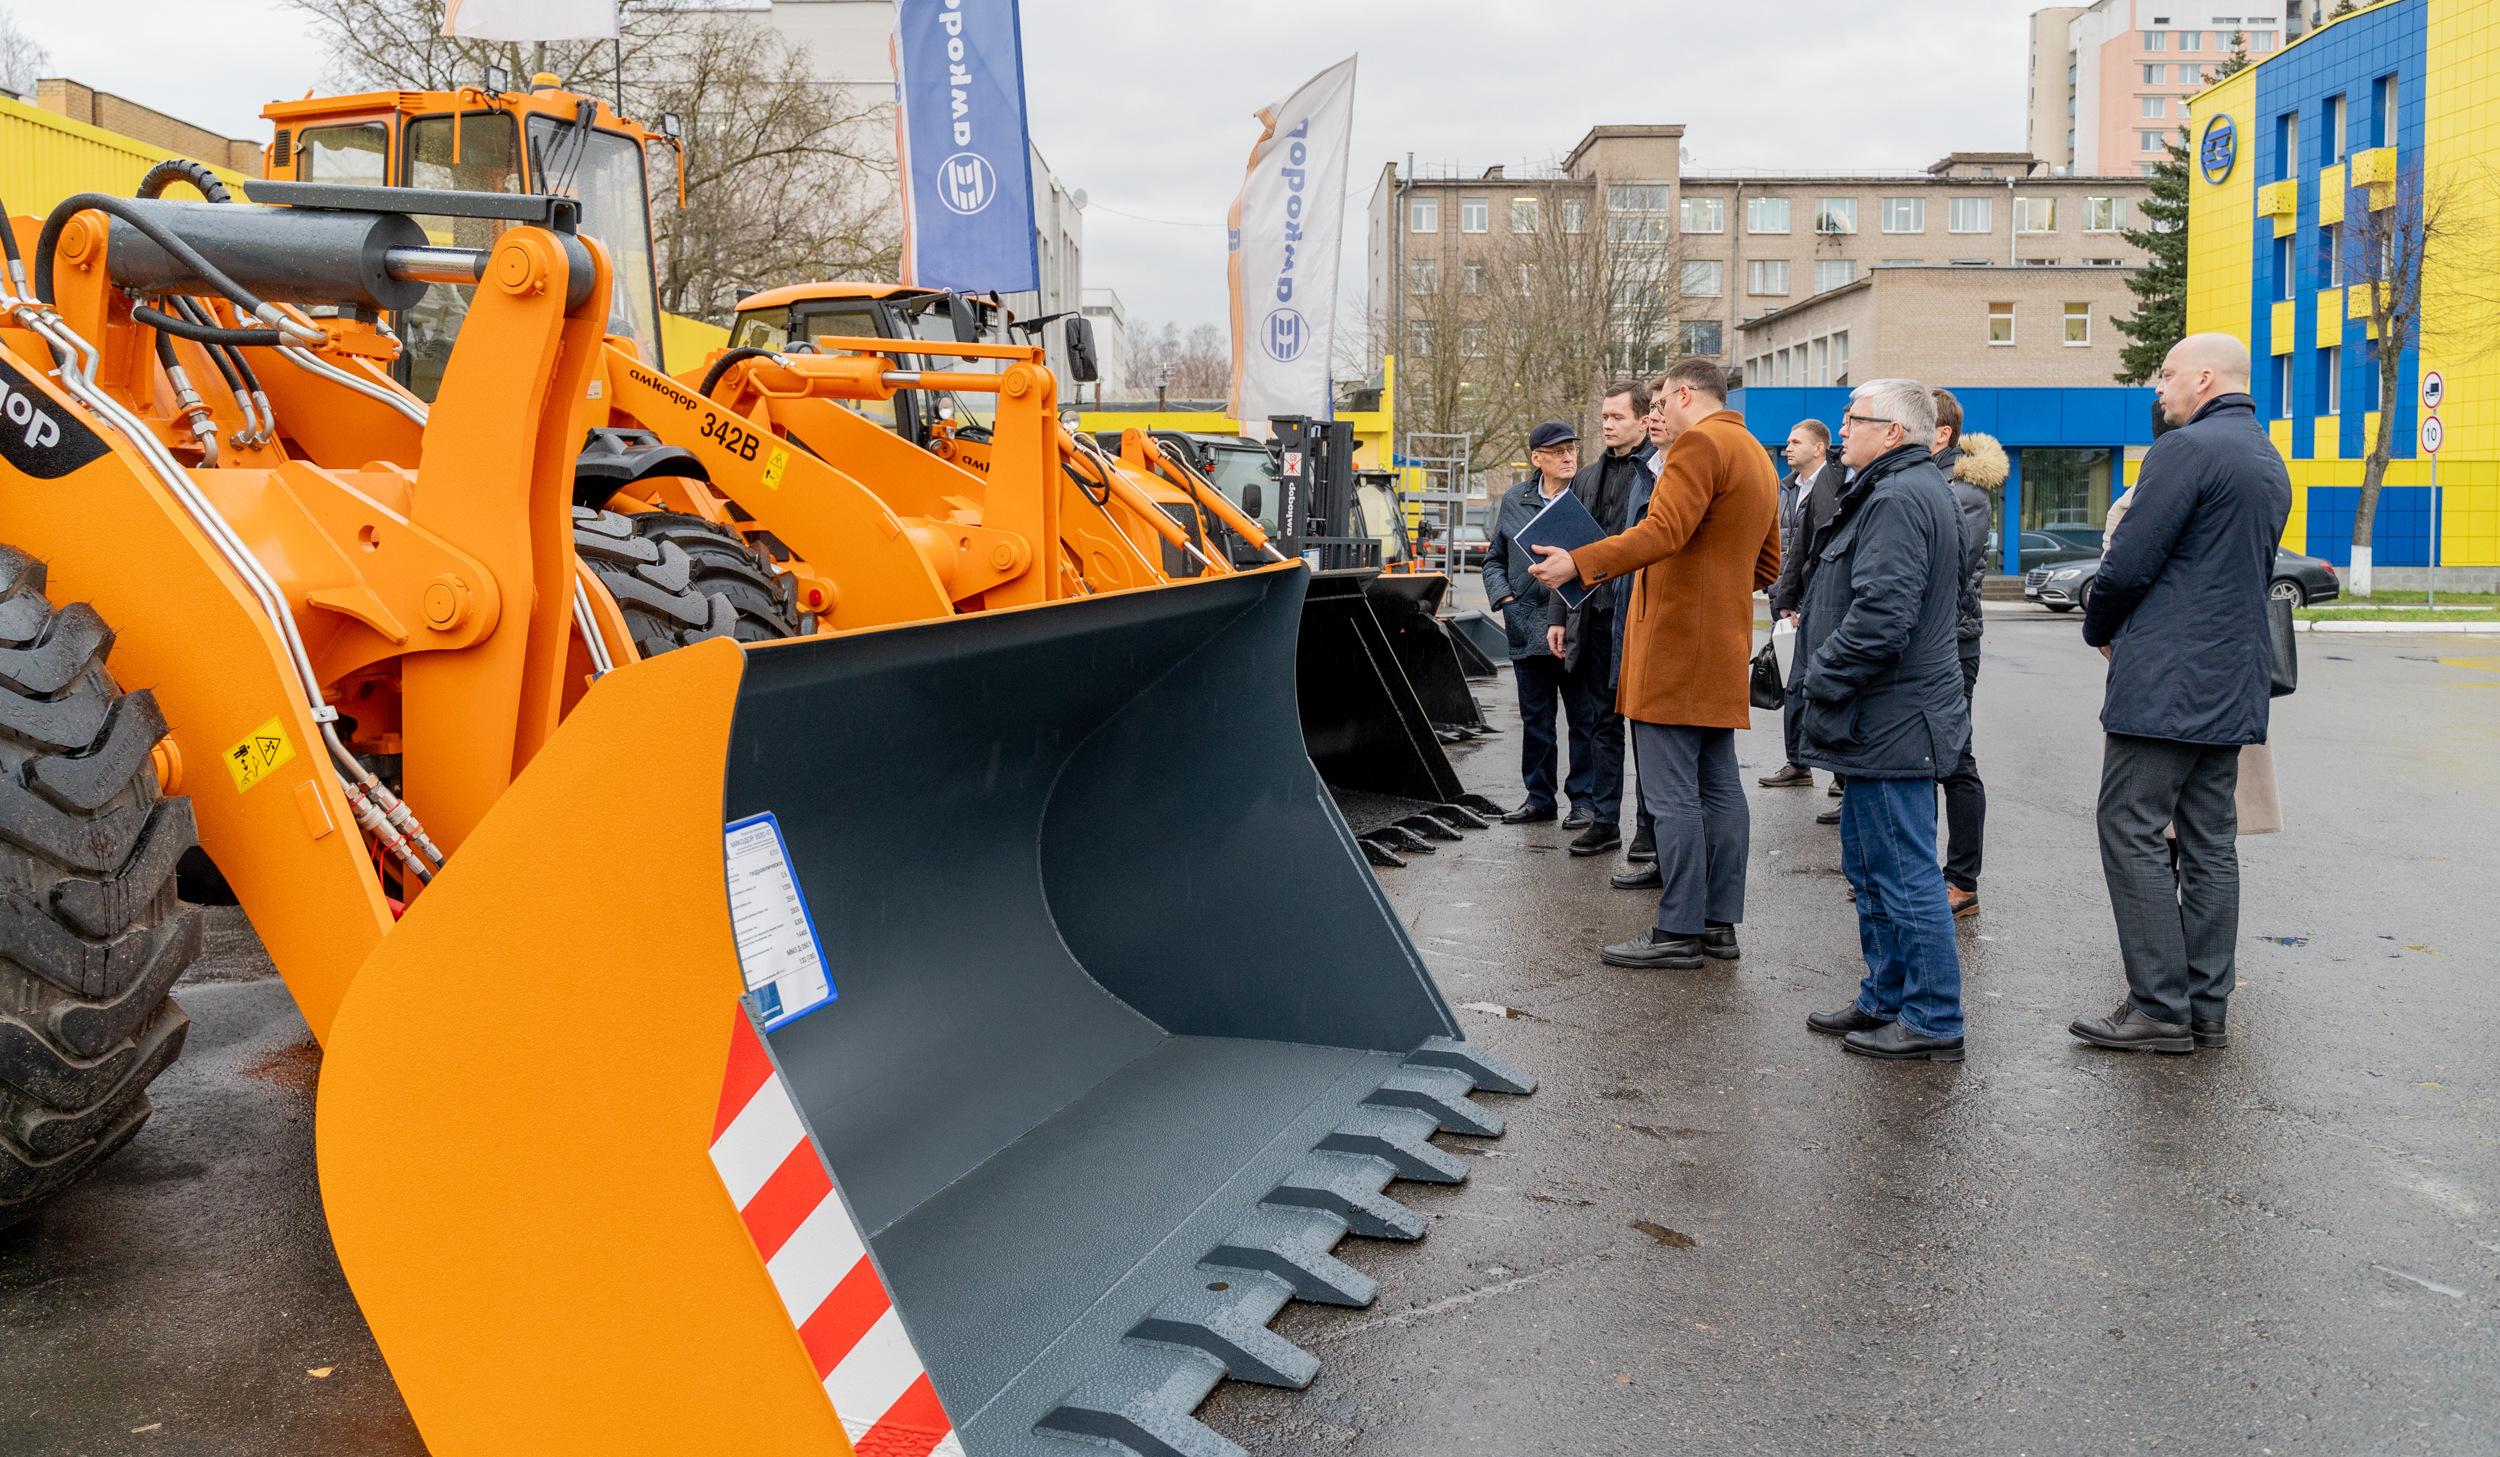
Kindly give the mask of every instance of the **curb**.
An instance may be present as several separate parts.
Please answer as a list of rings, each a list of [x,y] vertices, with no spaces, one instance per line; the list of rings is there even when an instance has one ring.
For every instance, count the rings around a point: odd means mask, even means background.
[[[2408,633],[2454,635],[2500,635],[2500,622],[2468,622],[2452,624],[2436,622],[2374,622],[2350,620],[2321,621],[2302,619],[2295,622],[2296,632],[2370,633]]]

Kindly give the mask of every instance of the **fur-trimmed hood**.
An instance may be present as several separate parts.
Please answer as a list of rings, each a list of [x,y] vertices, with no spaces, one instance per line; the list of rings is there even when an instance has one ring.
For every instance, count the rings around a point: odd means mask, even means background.
[[[1957,443],[1962,455],[1953,468],[1953,478],[1983,489],[1991,490],[2003,484],[2009,474],[2009,460],[1997,439],[1983,433],[1967,433],[1960,436]]]

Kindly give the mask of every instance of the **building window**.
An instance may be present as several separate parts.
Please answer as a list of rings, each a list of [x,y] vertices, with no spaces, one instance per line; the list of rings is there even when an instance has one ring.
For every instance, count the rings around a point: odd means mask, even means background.
[[[1585,232],[1585,203],[1579,199],[1565,199],[1561,207],[1562,231],[1567,234],[1580,234]]]
[[[1924,231],[1924,199],[1915,197],[1888,197],[1883,200],[1883,231],[1887,233],[1919,233]]]
[[[2142,65],[2142,84],[2151,85],[2164,85],[2167,80],[2167,67],[2159,64]]]
[[[2015,304],[2011,302],[1989,302],[1988,307],[1988,335],[1987,342],[1991,345],[2012,345],[2015,341]]]
[[[1814,386],[1828,386],[1829,341],[1827,337],[1811,342],[1811,374],[1808,382]]]
[[[1408,262],[1408,285],[1410,294],[1420,296],[1438,293],[1438,259],[1413,259]]]
[[[2142,33],[2142,49],[2150,54],[2168,50],[2168,33],[2157,31],[2147,31]]]
[[[1410,355],[1419,358],[1431,358],[1434,354],[1434,336],[1432,323],[1422,321],[1414,321],[1409,323]]]
[[[2344,285],[2344,262],[2341,250],[2341,224],[2327,224],[2319,229],[2321,288],[2338,288]]]
[[[2345,97],[2338,95],[2327,99],[2324,107],[2323,122],[2324,155],[2321,165],[2331,166],[2344,161],[2346,154],[2346,134],[2347,110]]]
[[[2397,145],[2399,133],[2399,93],[2398,76],[2390,74],[2374,82],[2372,137],[2373,146],[2383,147]]]
[[[2299,149],[2299,113],[2295,111],[2279,115],[2276,122],[2276,145],[2273,169],[2273,180],[2280,181],[2297,174],[2299,167],[2297,156]]]
[[[1482,263],[1477,261],[1469,261],[1462,264],[1462,294],[1475,295],[1481,293],[1484,267]]]
[[[1815,231],[1824,234],[1855,234],[1858,230],[1858,204],[1855,198],[1823,198],[1818,201],[1815,222]]]
[[[2271,53],[2276,47],[2276,32],[2271,30],[2257,30],[2249,33],[2250,50],[2254,54]]]
[[[2139,97],[2140,115],[2145,118],[2160,119],[2167,117],[2168,97],[2161,95],[2144,95]]]
[[[2295,241],[2290,235],[2274,240],[2274,298],[2279,301],[2292,301],[2296,296],[2296,274]]]
[[[2204,31],[2184,31],[2178,33],[2178,50],[2184,52],[2200,51],[2203,47]]]
[[[1489,200],[1482,198],[1462,198],[1460,205],[1460,224],[1462,233],[1485,233],[1489,231]]]
[[[1725,231],[1724,199],[1691,197],[1680,199],[1680,218],[1683,231],[1689,234],[1696,233],[1716,234]]]
[[[2164,150],[2164,134],[2157,130],[2147,130],[2138,132],[2140,153],[2156,153]]]
[[[1480,358],[1484,355],[1485,326],[1478,324],[1472,324],[1461,327],[1461,349],[1462,357],[1471,358]]]
[[[1689,296],[1719,296],[1722,291],[1722,262],[1715,260],[1685,261],[1681,266],[1681,292]]]
[[[2056,230],[2056,199],[2052,197],[2017,197],[2014,203],[2015,221],[2014,225],[2017,232],[2052,232]]]
[[[1923,260],[1915,258],[1885,258],[1880,260],[1881,266],[1919,266]]]
[[[2292,358],[2289,354],[2273,356],[2274,390],[2275,417],[2288,420],[2292,417],[2294,408]]]
[[[1815,291],[1819,293],[1844,286],[1854,281],[1855,263],[1848,260],[1818,260],[1815,264]]]
[[[1790,204],[1788,198],[1756,197],[1747,199],[1747,228],[1749,233],[1762,234],[1787,234],[1790,230]]]
[[[1669,208],[1672,188],[1664,184],[1619,184],[1608,188],[1608,208],[1615,211],[1662,212]]]
[[[2085,232],[2115,232],[2125,227],[2125,199],[2117,197],[2086,197],[2084,201],[2083,225]]]
[[[2318,373],[2320,397],[2317,413],[2326,416],[2340,416],[2341,348],[2320,349]]]
[[[1948,217],[1949,231],[1957,233],[1987,233],[1992,228],[1992,198],[1954,198],[1949,200]]]
[[[1680,352],[1687,355],[1717,356],[1721,351],[1722,327],[1719,321],[1682,321],[1679,326],[1679,342]]]
[[[2083,302],[2069,302],[2064,305],[2064,343],[2069,346],[2085,346],[2091,343],[2091,329],[2090,304]]]
[[[1409,207],[1411,232],[1427,234],[1438,232],[1438,198],[1411,198]]]
[[[1515,234],[1533,234],[1538,230],[1539,214],[1539,201],[1535,198],[1514,198],[1511,203],[1511,231]]]
[[[1533,270],[1530,264],[1524,262],[1517,265],[1515,283],[1518,296],[1525,298],[1533,295]]]
[[[1849,337],[1847,331],[1836,331],[1831,337],[1832,346],[1831,353],[1833,377],[1833,385],[1846,385],[1848,381]]]
[[[1748,293],[1756,295],[1786,295],[1788,291],[1788,263],[1784,260],[1748,260]]]

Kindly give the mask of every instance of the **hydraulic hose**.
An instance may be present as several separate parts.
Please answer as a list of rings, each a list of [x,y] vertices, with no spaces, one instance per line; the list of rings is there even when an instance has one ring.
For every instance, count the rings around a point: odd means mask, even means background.
[[[34,283],[35,301],[52,305],[55,250],[61,233],[77,213],[94,210],[125,222],[236,304],[239,310],[307,344],[326,343],[324,332],[301,325],[242,287],[144,209],[129,206],[130,200],[94,193],[76,193],[52,209],[38,238]]]
[[[203,343],[204,350],[224,380],[244,421],[244,426],[231,437],[237,446],[255,446],[272,437],[262,433],[254,401],[245,382],[245,368],[239,350],[227,345]],[[215,320],[198,301],[177,295],[172,301],[177,312],[196,327],[217,328]]]
[[[148,305],[134,306],[133,315],[135,320],[166,333],[207,345],[280,347],[296,343],[290,336],[273,329],[242,329],[200,324],[170,316]]]
[[[190,430],[203,453],[202,468],[216,469],[220,462],[213,414],[193,385],[172,348],[170,335],[160,330],[154,334],[156,357],[175,392],[178,412],[184,427]]]
[[[697,393],[708,399],[721,379],[731,367],[748,359],[778,357],[776,351],[755,347],[740,347],[728,351],[708,369]]]
[[[187,159],[173,158],[158,162],[146,173],[133,194],[138,199],[153,199],[161,196],[166,186],[175,181],[187,182],[211,203],[229,203],[232,196],[220,179],[204,164]]]

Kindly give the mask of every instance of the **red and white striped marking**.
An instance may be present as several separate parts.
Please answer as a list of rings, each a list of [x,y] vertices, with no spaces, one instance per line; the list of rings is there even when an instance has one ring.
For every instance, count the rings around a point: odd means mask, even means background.
[[[734,1027],[710,1152],[715,1168],[736,1205],[859,1457],[963,1457],[962,1448],[823,1162],[808,1138],[799,1114],[743,1008],[733,1007]]]

